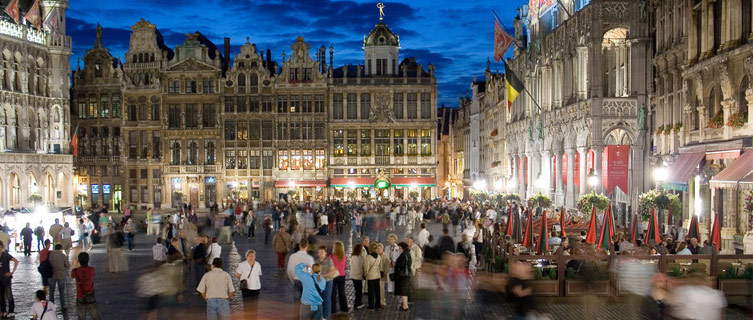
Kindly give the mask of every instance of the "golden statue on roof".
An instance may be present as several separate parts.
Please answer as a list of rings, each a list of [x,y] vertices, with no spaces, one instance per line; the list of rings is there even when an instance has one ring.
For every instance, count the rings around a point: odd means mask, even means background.
[[[379,10],[380,16],[380,21],[383,20],[384,15],[384,11],[383,10],[385,6],[384,5],[382,2],[380,2],[376,5]]]

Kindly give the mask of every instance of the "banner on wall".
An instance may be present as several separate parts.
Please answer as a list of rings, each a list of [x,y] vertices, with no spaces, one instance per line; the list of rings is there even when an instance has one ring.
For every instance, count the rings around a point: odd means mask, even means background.
[[[579,152],[576,151],[574,156],[573,177],[575,186],[580,187],[580,156]]]
[[[529,0],[529,18],[533,19],[540,15],[541,12],[545,12],[547,10],[555,4],[555,0]]]
[[[623,193],[628,194],[628,182],[629,178],[628,169],[630,147],[627,145],[619,146],[611,145],[604,148],[602,158],[602,182],[606,190],[607,194],[611,194],[614,190],[615,187],[619,188]]]
[[[568,159],[566,153],[563,153],[561,157],[562,158],[561,167],[561,173],[563,184],[564,189],[566,190],[567,182],[568,167],[567,164]]]

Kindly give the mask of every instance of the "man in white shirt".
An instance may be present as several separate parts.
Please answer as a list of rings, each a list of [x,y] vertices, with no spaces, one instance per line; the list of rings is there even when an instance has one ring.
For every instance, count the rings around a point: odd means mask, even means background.
[[[248,250],[246,253],[246,260],[238,264],[235,273],[236,278],[243,282],[245,281],[246,287],[240,287],[243,299],[244,311],[245,318],[256,319],[258,316],[258,305],[260,289],[261,289],[260,278],[262,271],[261,264],[255,261],[255,250]]]
[[[221,246],[218,243],[218,238],[216,237],[212,237],[211,244],[212,245],[208,245],[207,252],[207,261],[211,262],[212,261],[216,258],[220,258],[222,250]]]
[[[290,281],[293,283],[294,287],[296,306],[298,306],[293,310],[297,310],[296,313],[300,312],[298,303],[300,303],[303,290],[302,284],[295,273],[295,267],[303,262],[310,267],[314,264],[314,260],[312,256],[307,253],[308,244],[308,240],[305,238],[300,241],[299,250],[288,258],[288,262],[286,270],[287,275]],[[295,318],[299,318],[297,314]]]
[[[548,241],[549,246],[557,246],[561,244],[562,240],[560,237],[556,236],[556,232],[552,231],[554,232],[551,232],[551,235]]]
[[[158,237],[155,244],[152,249],[153,253],[154,266],[157,267],[162,264],[166,262],[167,258],[167,249],[162,243],[163,238],[159,237]]]
[[[69,250],[71,249],[72,245],[72,239],[73,231],[70,227],[69,223],[65,221],[64,226],[60,232],[61,242],[62,240],[63,249],[66,253],[66,256],[69,256]]]
[[[426,225],[423,221],[420,225],[421,230],[419,232],[417,236],[417,243],[419,247],[423,250],[428,243],[429,241],[430,234],[428,230],[426,229]]]
[[[222,261],[219,257],[212,261],[212,270],[203,275],[197,287],[197,290],[207,302],[207,318],[211,319],[230,320],[230,312],[229,299],[233,296],[234,288],[231,277],[228,273],[222,270]]]

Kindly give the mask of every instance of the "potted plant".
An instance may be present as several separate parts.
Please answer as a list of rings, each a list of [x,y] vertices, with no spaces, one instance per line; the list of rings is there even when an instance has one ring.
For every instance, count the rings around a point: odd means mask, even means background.
[[[726,268],[722,269],[717,277],[719,284],[719,289],[727,296],[750,296],[753,292],[753,264],[748,264],[745,269],[740,272],[738,270],[735,266],[727,265]]]
[[[475,191],[471,193],[471,196],[475,199],[480,203],[485,203],[488,199],[488,195],[486,192],[482,191]]]
[[[745,112],[740,112],[732,114],[729,119],[727,123],[727,126],[734,128],[740,128],[744,126],[747,121],[748,117],[748,115],[747,111]]]
[[[661,125],[657,127],[656,135],[661,135],[664,129],[664,126],[661,126]]]
[[[707,121],[707,128],[716,129],[721,128],[724,124],[723,114],[724,113],[720,112],[719,113]]]
[[[679,132],[681,129],[683,125],[682,123],[676,123],[674,126],[674,132]]]
[[[541,193],[537,193],[528,199],[528,206],[532,208],[540,207],[543,209],[551,207],[552,202],[550,198],[548,196]]]
[[[557,279],[557,270],[553,268],[549,269],[544,269],[540,267],[536,267],[534,270],[534,281],[530,281],[529,284],[533,290],[535,296],[559,296],[559,282]]]
[[[659,191],[653,189],[639,195],[638,211],[643,222],[644,221],[649,221],[651,214],[651,210],[656,209],[658,213],[663,210],[667,210],[672,209],[673,218],[680,218],[682,213],[682,204],[677,195],[663,191],[665,190]]]
[[[590,215],[592,211],[592,207],[595,205],[598,210],[601,211],[605,210],[609,204],[609,199],[604,195],[593,192],[585,195],[578,201],[577,206],[578,210],[586,215]]]
[[[42,196],[36,193],[34,193],[30,195],[28,200],[33,204],[36,204],[34,205],[41,203],[43,199]]]

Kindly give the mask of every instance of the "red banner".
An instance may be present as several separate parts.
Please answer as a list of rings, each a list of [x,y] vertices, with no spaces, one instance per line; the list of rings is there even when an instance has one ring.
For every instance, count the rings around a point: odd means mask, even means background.
[[[615,187],[620,188],[624,194],[628,194],[628,186],[629,176],[628,172],[629,156],[630,149],[628,145],[618,146],[611,145],[604,148],[602,162],[602,182],[605,187],[607,194],[611,194],[614,190]]]
[[[561,162],[561,173],[563,184],[563,189],[566,190],[567,182],[568,167],[567,162],[568,161],[566,152],[565,154],[564,152],[561,157],[562,161]]]
[[[552,162],[551,166],[552,168],[551,172],[552,184],[552,190],[553,188],[556,192],[556,185],[557,171],[558,173],[557,166],[557,157],[556,155],[551,158]]]
[[[594,167],[594,151],[591,149],[589,149],[586,156],[586,175],[592,174],[591,173],[591,171]]]
[[[579,152],[576,151],[574,156],[573,177],[575,186],[580,187],[580,156]]]
[[[524,180],[526,185],[528,185],[528,173],[529,175],[528,168],[528,159],[529,158],[525,157],[524,166],[524,168],[523,168],[525,180]]]

